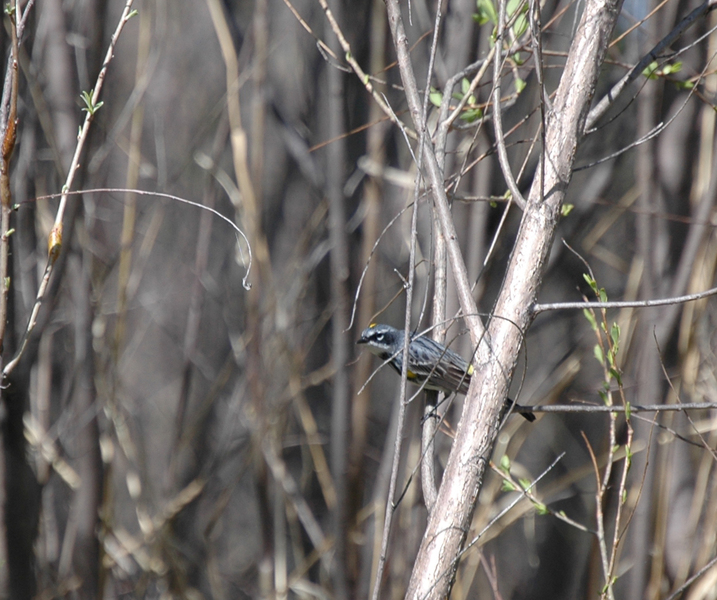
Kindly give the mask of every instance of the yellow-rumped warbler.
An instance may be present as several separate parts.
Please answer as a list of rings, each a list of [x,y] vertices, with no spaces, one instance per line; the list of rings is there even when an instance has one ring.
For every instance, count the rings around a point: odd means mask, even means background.
[[[412,334],[409,345],[407,377],[411,382],[421,385],[425,383],[425,389],[441,391],[447,394],[454,393],[467,394],[474,368],[455,352],[428,337]],[[404,337],[404,331],[385,324],[371,324],[362,334],[357,343],[366,345],[369,351],[386,361],[400,374],[402,373]],[[524,418],[532,422],[536,416],[508,398],[508,406],[513,406]]]

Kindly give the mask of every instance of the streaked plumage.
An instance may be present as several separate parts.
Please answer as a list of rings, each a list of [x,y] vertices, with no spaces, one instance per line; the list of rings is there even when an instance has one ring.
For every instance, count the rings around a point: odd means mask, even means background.
[[[425,383],[425,388],[444,392],[448,394],[455,392],[466,395],[474,368],[458,354],[428,337],[412,334],[409,348],[409,361],[407,378],[417,384]],[[366,345],[369,351],[386,361],[400,374],[402,373],[405,332],[385,324],[373,324],[364,330],[357,343]],[[520,414],[529,421],[533,421],[536,417],[526,410]],[[515,409],[520,412],[522,408],[516,404]]]

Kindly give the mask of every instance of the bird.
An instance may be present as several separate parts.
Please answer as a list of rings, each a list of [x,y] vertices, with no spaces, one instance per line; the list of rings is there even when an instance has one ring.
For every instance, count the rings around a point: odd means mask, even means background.
[[[474,369],[473,366],[464,360],[460,355],[431,338],[415,334],[410,335],[407,376],[408,380],[427,389],[447,393],[467,394]],[[357,344],[365,345],[369,351],[390,364],[398,373],[402,373],[405,332],[389,325],[372,323],[363,331]],[[507,408],[513,408],[527,420],[531,422],[535,420],[535,414],[507,398]]]

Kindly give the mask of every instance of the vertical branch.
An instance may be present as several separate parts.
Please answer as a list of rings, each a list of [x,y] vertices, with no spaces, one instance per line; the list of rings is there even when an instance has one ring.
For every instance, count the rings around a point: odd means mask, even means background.
[[[114,348],[114,355],[115,364],[119,363],[120,351],[124,338],[127,307],[127,290],[132,264],[132,244],[134,237],[136,218],[136,197],[135,193],[128,193],[123,208],[123,219],[120,237],[120,255],[118,273],[117,323],[115,327]],[[135,107],[132,115],[130,132],[127,174],[125,180],[126,188],[133,189],[137,187],[141,157],[141,142],[144,117],[144,106],[140,104]],[[152,33],[152,19],[150,10],[143,10],[139,18],[140,23],[135,71],[135,78],[137,82],[143,77],[142,72],[146,69]]]
[[[493,118],[499,162],[506,182],[511,193],[511,200],[515,201],[521,208],[525,208],[525,201],[519,189],[511,169],[505,145],[502,121],[501,96],[501,76],[503,64],[502,51],[506,12],[506,0],[499,0],[499,7],[496,40],[497,51],[493,65],[494,69],[493,74],[494,78],[493,91]]]
[[[421,184],[424,177],[423,173],[424,155],[428,138],[426,128],[430,85],[436,53],[441,21],[441,8],[439,3],[436,13],[425,89],[420,119],[418,117],[418,94],[416,89],[413,98],[416,102],[412,109],[414,120],[419,136],[410,236],[408,280],[406,286],[406,305],[404,323],[404,344],[402,350],[402,359],[400,401],[393,460],[384,525],[382,545],[373,592],[374,600],[378,599],[383,570],[388,554],[388,546],[393,514],[396,507],[394,503],[403,435],[403,427],[406,409],[406,388],[408,373],[410,334],[412,327],[412,307],[415,276],[418,212]],[[431,417],[430,422],[422,433],[422,482],[427,509],[430,511],[435,501],[435,475],[433,469],[434,440],[436,425],[435,419]],[[436,396],[430,393],[427,397],[426,412],[430,411],[435,413],[435,406],[431,407],[431,402]],[[423,308],[419,320],[423,315]]]
[[[661,284],[664,264],[660,258],[663,249],[668,247],[669,242],[665,237],[665,230],[655,216],[661,204],[661,192],[655,180],[655,140],[647,140],[637,148],[637,183],[640,193],[637,202],[639,214],[635,217],[637,257],[643,264],[640,288],[642,297],[650,298],[667,287]],[[630,552],[635,564],[628,576],[629,584],[627,598],[634,600],[642,598],[647,585],[648,575],[646,565],[649,565],[653,533],[652,521],[654,494],[647,493],[636,508],[631,527]],[[645,344],[637,351],[636,372],[636,403],[654,401],[662,396],[658,358],[653,345]],[[658,92],[657,82],[648,80],[638,96],[637,135],[642,136],[653,127],[657,117]],[[655,480],[654,472],[656,445],[650,445],[647,451],[635,457],[635,473],[644,478],[645,489],[651,490]],[[637,331],[640,338],[649,339],[658,321],[656,313],[651,311],[642,311],[639,316]],[[636,422],[638,435],[647,434],[650,425]],[[655,20],[649,22],[649,29],[655,35]]]
[[[349,321],[349,306],[346,289],[349,271],[343,186],[346,159],[344,103],[344,73],[330,64],[328,68],[328,128],[329,138],[335,140],[330,146],[327,155],[327,190],[329,202],[329,231],[331,247],[330,257],[332,321],[332,358],[334,371],[331,428],[331,464],[336,492],[336,503],[333,516],[333,525],[335,552],[333,578],[335,595],[339,600],[348,598],[346,566],[347,515],[347,470],[349,382],[347,368],[349,354],[347,329]],[[341,45],[327,22],[326,27],[331,49],[337,55],[341,55]],[[332,0],[331,10],[340,28],[342,20],[342,0]]]
[[[435,452],[435,439],[438,429],[438,418],[439,392],[425,390],[424,419],[421,434],[422,459],[421,466],[421,484],[426,507],[430,515],[436,501],[437,487],[434,456]],[[445,236],[434,206],[432,210],[434,243],[433,267],[434,271],[434,283],[433,306],[431,323],[434,327],[431,337],[440,343],[444,341],[446,329],[445,322],[447,286],[447,261]],[[423,157],[423,141],[427,119],[428,99],[426,95],[430,87],[441,23],[441,2],[436,7],[432,44],[424,96],[423,117],[419,134],[421,142],[418,157]],[[414,202],[418,203],[418,192],[422,178],[420,167],[416,180]],[[439,160],[439,167],[445,174],[445,152],[442,146],[440,154],[443,160]],[[423,164],[419,158],[419,167]]]
[[[239,88],[239,64],[234,42],[220,0],[205,0],[217,36],[225,66],[227,95],[227,105],[234,172],[241,195],[241,203],[232,197],[237,213],[245,225],[246,232],[257,263],[257,271],[251,290],[247,295],[246,320],[247,354],[247,377],[252,404],[257,416],[257,426],[253,432],[253,444],[259,449],[264,441],[266,407],[265,402],[266,378],[263,353],[263,323],[262,302],[271,297],[272,286],[269,247],[261,225],[259,204],[255,184],[252,180],[247,134],[242,122]],[[267,466],[260,452],[256,452],[254,465],[262,533],[262,557],[260,561],[260,588],[262,593],[269,594],[272,565],[272,544],[273,536],[271,530],[272,514]]]
[[[9,596],[21,600],[30,600],[35,594],[35,558],[33,545],[37,534],[38,517],[40,510],[39,484],[28,462],[26,441],[24,434],[23,416],[26,409],[29,384],[29,369],[23,369],[21,384],[10,386],[3,379],[2,394],[5,415],[2,421],[2,433],[4,468],[4,540],[7,565],[3,567],[7,575]],[[10,14],[12,43],[9,71],[9,92],[9,105],[5,130],[2,139],[0,166],[0,357],[6,340],[7,323],[9,318],[10,246],[10,217],[12,206],[9,173],[10,160],[15,146],[17,127],[18,75],[18,41],[15,21],[19,16],[16,3],[15,12]]]
[[[366,213],[362,226],[362,239],[360,253],[360,264],[368,266],[359,300],[358,321],[361,327],[366,326],[375,314],[376,281],[378,270],[377,260],[372,260],[372,249],[380,233],[381,198],[383,190],[381,179],[377,177],[369,177],[363,187]],[[371,403],[371,383],[359,394],[353,393],[351,400],[352,420],[351,429],[352,433],[350,462],[351,476],[350,488],[352,496],[350,500],[353,505],[361,506],[365,490],[374,492],[377,486],[372,490],[366,490],[365,469],[365,456],[368,437],[369,414]],[[385,66],[386,19],[383,0],[373,0],[371,6],[370,73],[379,73]],[[372,573],[377,567],[379,553],[370,551],[378,547],[383,513],[378,506],[385,496],[379,496],[380,501],[375,503],[377,508],[371,528],[373,543],[364,545],[362,568],[357,587],[357,597],[368,597],[372,580]],[[377,164],[384,164],[386,154],[384,144],[387,126],[380,124],[370,128],[367,133],[367,155]],[[365,384],[372,371],[371,357],[363,355],[358,362],[354,377],[354,391]],[[371,102],[368,121],[375,123],[380,120],[382,112],[377,103]]]
[[[254,193],[257,198],[262,198],[262,180],[264,173],[263,163],[266,109],[265,94],[265,83],[267,72],[268,38],[268,0],[256,0],[254,9],[253,22],[255,54],[253,73],[252,121],[250,161]]]
[[[100,560],[100,547],[97,533],[100,527],[100,508],[102,500],[103,468],[100,450],[100,434],[98,421],[94,407],[97,397],[95,383],[92,324],[95,316],[91,300],[92,296],[91,281],[92,253],[85,249],[74,263],[76,268],[72,276],[77,283],[73,288],[75,295],[76,325],[75,330],[75,371],[77,375],[74,398],[77,415],[92,415],[79,429],[75,437],[78,473],[81,479],[81,485],[73,499],[71,525],[76,529],[72,555],[72,565],[74,573],[82,582],[83,598],[98,598],[103,567]]]
[[[10,160],[15,146],[17,131],[18,62],[18,43],[15,20],[18,15],[11,15],[11,30],[12,42],[10,64],[11,77],[10,90],[10,102],[6,127],[3,133],[0,161],[0,311],[0,353],[3,350],[8,313],[9,274],[8,269],[10,237],[10,216],[12,208],[12,201],[9,176],[10,168]]]
[[[382,188],[380,178],[370,176],[365,182],[363,188],[364,194],[365,216],[362,226],[362,239],[360,253],[360,265],[367,265],[358,307],[358,322],[362,328],[367,325],[375,314],[376,275],[377,271],[376,261],[371,260],[372,249],[378,237]],[[356,497],[356,501],[360,502],[364,485],[363,472],[364,456],[367,440],[368,418],[370,402],[370,383],[361,394],[354,394],[351,403],[352,416],[351,465],[351,488]],[[383,0],[373,0],[371,11],[370,72],[378,74],[385,66],[385,45],[386,25]],[[385,159],[384,139],[386,126],[375,125],[367,131],[367,155],[376,164],[383,164]],[[372,369],[370,356],[363,356],[359,361],[354,377],[354,389],[359,389],[369,377]],[[375,103],[370,103],[369,122],[377,123],[382,114],[379,106]]]

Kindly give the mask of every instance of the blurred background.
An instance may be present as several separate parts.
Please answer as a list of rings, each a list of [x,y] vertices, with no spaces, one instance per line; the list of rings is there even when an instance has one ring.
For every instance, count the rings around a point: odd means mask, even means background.
[[[140,0],[118,43],[73,189],[106,189],[71,198],[62,249],[31,343],[3,395],[3,535],[0,592],[3,598],[366,598],[374,586],[395,437],[400,377],[354,345],[362,329],[374,321],[403,327],[409,270],[416,269],[410,321],[420,331],[429,325],[433,294],[435,229],[429,195],[414,192],[417,170],[406,140],[412,131],[382,0],[334,1],[330,6],[358,64],[407,131],[396,126],[353,73],[318,0]],[[589,267],[610,300],[649,299],[712,288],[717,257],[715,238],[715,14],[703,15],[630,86],[584,140],[540,296],[541,303],[595,298],[583,276]],[[484,527],[519,494],[506,489],[499,474],[488,472],[468,540],[484,533],[461,559],[453,598],[593,598],[605,585],[596,538],[596,478],[591,451],[602,469],[610,444],[610,418],[604,414],[540,414],[533,425],[511,416],[497,439],[494,463],[508,455],[512,476],[530,481],[544,475],[533,491],[542,503],[585,527],[576,528],[523,499],[483,533]],[[92,89],[124,3],[99,0],[36,0],[21,44],[18,140],[11,166],[13,217],[10,331],[3,355],[9,361],[23,336],[47,259],[47,242],[59,200],[36,198],[61,192],[84,116],[80,94]],[[667,598],[716,555],[715,412],[689,413],[641,413],[614,421],[615,444],[630,442],[632,459],[622,497],[618,494],[624,461],[616,464],[600,506],[610,541],[620,500],[624,501],[617,531],[617,596],[626,599]],[[445,177],[457,230],[480,310],[490,314],[520,221],[520,210],[506,202],[490,116],[491,65],[448,134]],[[608,312],[605,323],[620,325],[618,361],[626,400],[635,405],[715,401],[714,300],[684,305]],[[524,405],[602,402],[600,392],[619,389],[594,356],[597,335],[580,310],[540,313],[529,332],[511,396]],[[442,12],[427,121],[433,131],[442,94],[463,98],[475,69],[446,91],[446,81],[491,50],[490,0],[414,1],[404,14],[418,85],[425,85],[437,8]],[[540,146],[540,97],[528,33],[514,22],[512,55],[503,72],[504,126],[513,171],[526,195],[536,169]],[[418,478],[422,397],[410,402],[403,437],[398,502],[381,589],[384,599],[403,596],[427,517]],[[661,3],[626,2],[598,87],[598,100],[699,3],[668,0]],[[548,95],[555,90],[583,4],[549,0],[542,4],[543,74]],[[449,345],[468,358],[472,350],[462,325],[449,268],[447,311]],[[251,243],[251,272],[246,242],[212,213],[172,199],[122,192],[120,188],[162,192],[213,208],[239,225]],[[436,442],[438,468],[446,462],[461,403],[451,402]],[[684,592],[683,598],[717,598],[715,566]],[[418,197],[415,264],[409,264],[414,197]],[[9,57],[8,17],[1,46]]]

